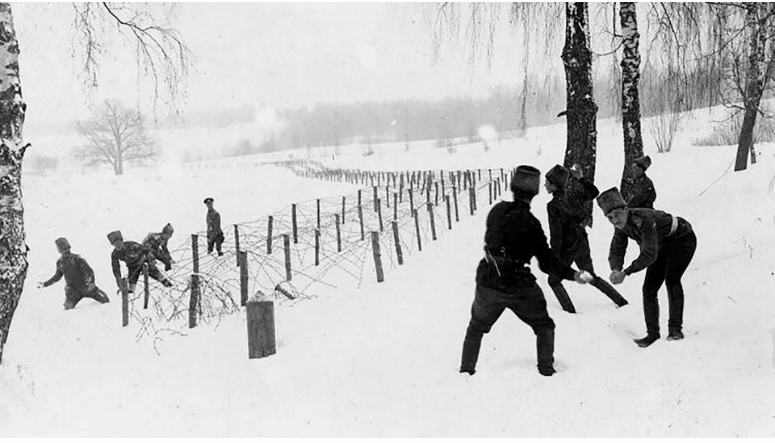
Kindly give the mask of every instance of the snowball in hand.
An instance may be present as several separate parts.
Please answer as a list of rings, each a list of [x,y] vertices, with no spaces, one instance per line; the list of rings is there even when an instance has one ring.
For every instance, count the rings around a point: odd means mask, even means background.
[[[582,271],[580,275],[580,279],[585,282],[587,283],[591,282],[594,278],[590,273],[586,271]]]

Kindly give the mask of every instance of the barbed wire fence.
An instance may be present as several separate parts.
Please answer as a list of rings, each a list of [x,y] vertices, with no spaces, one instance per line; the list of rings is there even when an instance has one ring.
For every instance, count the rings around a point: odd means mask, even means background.
[[[279,211],[256,220],[229,225],[224,231],[223,256],[207,253],[207,240],[205,232],[198,232],[170,251],[174,263],[167,275],[174,284],[170,289],[142,275],[137,294],[129,294],[129,317],[140,326],[136,338],[153,337],[154,346],[163,339],[163,333],[185,334],[186,320],[189,329],[203,323],[217,327],[225,316],[238,313],[250,296],[260,292],[290,306],[312,297],[334,294],[344,288],[360,288],[366,278],[385,279],[385,272],[403,265],[405,256],[420,252],[430,243],[445,237],[463,217],[475,215],[479,205],[488,202],[488,209],[508,187],[514,169],[486,169],[447,171],[403,171],[395,172],[332,168],[313,160],[301,159],[275,162],[266,164],[286,168],[300,177],[354,184],[360,188],[346,195],[294,203]]]

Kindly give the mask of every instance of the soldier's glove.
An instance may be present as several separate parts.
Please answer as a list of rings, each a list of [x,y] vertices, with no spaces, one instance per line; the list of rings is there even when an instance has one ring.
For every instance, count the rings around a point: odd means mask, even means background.
[[[165,268],[164,266],[165,271],[170,271],[172,266],[171,265],[170,263],[165,263]]]

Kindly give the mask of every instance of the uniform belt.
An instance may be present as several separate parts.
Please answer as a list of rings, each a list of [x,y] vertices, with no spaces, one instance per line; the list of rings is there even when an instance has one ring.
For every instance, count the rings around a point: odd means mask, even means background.
[[[671,215],[672,220],[671,223],[671,228],[669,233],[668,236],[672,236],[677,230],[678,226],[678,217]]]

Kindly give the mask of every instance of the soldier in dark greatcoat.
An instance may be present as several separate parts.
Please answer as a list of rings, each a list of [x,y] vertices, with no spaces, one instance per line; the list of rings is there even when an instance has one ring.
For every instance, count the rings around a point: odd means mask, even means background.
[[[128,292],[134,292],[136,284],[142,271],[143,264],[148,263],[148,275],[159,282],[166,287],[172,287],[172,282],[157,269],[154,263],[154,258],[150,250],[142,245],[132,241],[124,241],[120,231],[113,231],[106,236],[115,249],[111,255],[111,260],[112,270],[118,286],[120,287],[121,274],[119,261],[124,261],[126,265],[128,274],[127,278],[128,284]]]
[[[644,338],[634,340],[641,347],[647,347],[660,338],[659,309],[657,296],[659,288],[665,283],[667,288],[669,308],[668,340],[680,340],[684,338],[682,330],[683,323],[684,295],[681,278],[691,261],[696,250],[697,240],[691,225],[684,219],[659,210],[639,208],[628,208],[618,189],[614,187],[602,193],[597,199],[598,204],[608,219],[615,227],[609,254],[609,261],[612,271],[610,278],[612,283],[620,284],[627,276],[646,269],[643,287],[643,305],[647,334]],[[640,254],[629,266],[623,269],[624,259],[629,238],[635,240],[640,248]]]
[[[213,207],[213,198],[207,197],[204,202],[208,210],[206,218],[207,228],[208,249],[208,253],[212,253],[214,246],[219,256],[223,256],[222,249],[222,244],[224,241],[224,235],[221,228],[221,223],[220,214]]]
[[[646,175],[646,170],[651,166],[651,160],[649,156],[644,156],[635,160],[632,167],[633,169],[634,181],[627,200],[626,200],[627,206],[631,208],[644,208],[653,209],[656,196],[656,192],[653,183],[650,178]]]
[[[530,211],[530,202],[539,191],[540,171],[530,166],[519,166],[509,185],[514,197],[514,202],[501,201],[493,207],[487,217],[485,238],[484,255],[477,268],[475,297],[471,310],[471,317],[463,344],[460,372],[474,375],[483,335],[489,332],[504,310],[508,308],[533,329],[536,336],[538,369],[542,375],[551,376],[554,372],[554,322],[548,315],[545,298],[530,269],[530,259],[536,256],[542,271],[583,283],[582,275],[567,265],[561,264],[550,250],[540,223]]]
[[[64,308],[67,310],[74,308],[82,298],[91,298],[103,304],[109,302],[109,298],[95,283],[94,272],[85,259],[76,254],[71,253],[71,248],[70,244],[66,238],[58,238],[55,243],[61,256],[56,263],[56,272],[51,278],[44,282],[38,284],[39,288],[47,287],[57,282],[64,276],[66,285],[65,288],[65,297]]]
[[[545,188],[554,198],[546,205],[550,230],[550,243],[552,251],[562,264],[567,265],[575,263],[580,270],[589,272],[593,277],[591,284],[606,295],[620,308],[628,303],[612,286],[595,274],[586,230],[584,223],[586,202],[592,201],[600,193],[594,184],[584,177],[581,169],[575,164],[570,173],[562,165],[557,165],[548,171],[545,177]],[[549,274],[548,283],[564,310],[570,313],[576,313],[575,308],[559,276]],[[572,187],[579,190],[570,197],[565,191],[569,176],[573,182]]]
[[[168,249],[168,241],[174,233],[174,229],[170,223],[167,223],[162,230],[162,232],[156,233],[149,233],[143,241],[142,245],[149,249],[155,259],[163,263],[166,271],[170,270],[173,262],[171,255]]]

